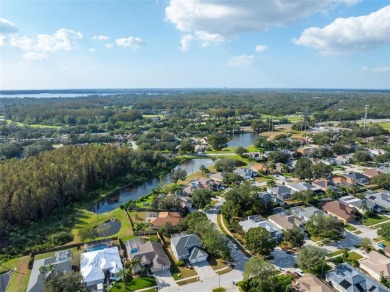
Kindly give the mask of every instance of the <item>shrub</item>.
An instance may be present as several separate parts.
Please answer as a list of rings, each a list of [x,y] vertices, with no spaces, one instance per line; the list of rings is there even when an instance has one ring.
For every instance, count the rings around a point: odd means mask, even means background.
[[[175,263],[176,266],[183,266],[185,263],[185,261],[181,260],[177,260]]]
[[[55,245],[62,245],[73,240],[73,235],[65,231],[61,231],[48,236],[49,241]]]

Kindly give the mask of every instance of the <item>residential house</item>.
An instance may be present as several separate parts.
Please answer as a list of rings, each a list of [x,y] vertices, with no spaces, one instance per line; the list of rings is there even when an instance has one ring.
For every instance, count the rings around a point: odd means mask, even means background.
[[[286,186],[278,186],[271,188],[267,188],[267,190],[270,194],[271,193],[279,199],[284,200],[282,201],[291,199],[293,191],[292,190],[292,189]]]
[[[343,263],[336,266],[335,270],[327,272],[326,275],[326,279],[330,284],[333,288],[340,292],[353,292],[357,291],[361,292],[365,291],[374,292],[388,292],[387,288],[375,281],[347,263]]]
[[[364,214],[367,209],[368,211],[367,204],[367,200],[363,199],[364,200],[355,197],[351,195],[347,195],[349,196],[344,196],[339,198],[338,200],[342,203],[352,208],[354,208],[359,212],[362,214]]]
[[[341,165],[350,164],[352,161],[352,155],[339,155],[335,157],[334,160],[336,164],[337,165]]]
[[[376,148],[374,149],[369,149],[367,150],[369,155],[374,159],[376,156],[381,155],[388,153],[386,150]]]
[[[182,207],[185,208],[191,209],[193,204],[191,197],[179,195],[175,197],[178,199],[179,199]]]
[[[256,171],[255,173],[251,168],[236,168],[233,172],[239,175],[246,180],[250,179],[257,175]]]
[[[276,214],[268,217],[268,221],[270,222],[278,228],[282,230],[288,230],[294,228],[302,228],[304,224],[301,220],[292,215],[288,216],[284,216],[280,214]]]
[[[99,284],[105,284],[106,275],[110,280],[120,280],[120,272],[123,268],[119,253],[118,247],[114,246],[113,247],[105,248],[104,249],[86,252],[81,254],[80,259],[80,272],[87,287],[92,287],[92,289]]]
[[[138,258],[141,266],[149,268],[152,273],[170,269],[171,263],[162,246],[159,242],[149,241],[143,243],[141,239],[139,238],[134,240],[130,240],[125,243],[128,258],[131,262],[136,258]],[[136,272],[140,272],[140,268],[135,267]]]
[[[259,192],[258,195],[260,200],[263,204],[272,203],[281,203],[280,201],[269,193],[267,192]]]
[[[298,183],[287,183],[286,186],[290,188],[294,192],[305,191],[309,191],[312,195],[315,191],[316,192],[320,190],[311,184],[304,182],[300,182]]]
[[[305,273],[302,277],[295,280],[295,282],[294,287],[296,292],[332,292],[333,290],[326,284],[319,279],[314,275],[309,273]]]
[[[390,167],[381,166],[377,168],[378,171],[384,174],[390,174]]]
[[[333,177],[332,178],[332,182],[337,186],[344,186],[354,184],[354,181],[353,183],[352,179],[347,178],[343,176],[335,176]]]
[[[223,174],[222,172],[219,172],[212,174],[208,177],[217,183],[222,184],[223,182]]]
[[[258,164],[254,164],[250,167],[252,171],[257,173],[258,175],[263,174],[268,174],[269,172],[269,170],[266,164],[262,163],[256,163]]]
[[[349,178],[352,182],[352,184],[356,184],[365,185],[370,183],[370,178],[360,173],[356,172],[350,172],[346,174],[343,175],[347,178],[347,182],[349,183]]]
[[[290,209],[290,212],[295,216],[300,219],[301,219],[305,222],[306,222],[314,215],[319,215],[326,216],[326,213],[325,213],[321,210],[315,207],[308,207],[304,208],[299,206],[298,207],[294,207]]]
[[[198,235],[194,234],[176,234],[171,236],[171,249],[177,260],[188,260],[191,264],[199,262],[207,261],[208,254],[202,248],[202,243]]]
[[[355,220],[356,218],[355,214],[356,210],[344,204],[339,201],[334,201],[326,203],[322,206],[323,210],[330,215],[335,217],[341,221],[345,223],[347,223]]]
[[[324,191],[324,192],[329,188],[336,188],[335,184],[330,180],[321,179],[317,179],[312,182],[312,185],[320,190]]]
[[[383,173],[381,172],[377,169],[373,168],[366,168],[363,173],[366,176],[370,178],[376,177],[377,176]]]
[[[33,268],[32,268],[26,292],[43,292],[44,290],[45,282],[46,278],[50,275],[51,272],[49,268],[52,264],[54,268],[54,272],[66,273],[72,271],[71,256],[71,251],[69,250],[57,252],[56,251],[55,256],[34,261]],[[46,267],[45,271],[41,274],[41,267]]]
[[[385,278],[390,278],[390,259],[387,257],[373,250],[368,254],[367,259],[360,261],[360,263],[359,268],[363,270],[369,274],[370,276],[379,281],[380,281],[381,277],[381,272]]]
[[[302,156],[309,156],[310,154],[314,149],[313,147],[303,147],[299,148],[295,151],[302,154]]]
[[[252,228],[261,227],[267,230],[275,240],[279,240],[282,238],[283,234],[280,230],[269,222],[264,220],[261,216],[255,215],[257,216],[249,216],[247,220],[239,222],[240,225],[246,233],[250,228]]]
[[[390,193],[388,192],[378,192],[380,193],[375,193],[366,195],[366,199],[374,202],[378,205],[388,210],[389,208],[390,210]]]
[[[157,217],[152,217],[148,216],[151,225],[151,229],[157,230],[159,229],[166,224],[169,223],[173,226],[180,224],[183,220],[182,214],[179,212],[159,212]],[[155,214],[157,213],[152,213]]]

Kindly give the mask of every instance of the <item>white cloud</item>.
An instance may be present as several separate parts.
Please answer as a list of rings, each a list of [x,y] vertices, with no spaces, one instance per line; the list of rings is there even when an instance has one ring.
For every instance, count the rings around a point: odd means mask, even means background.
[[[2,18],[0,18],[0,34],[12,34],[17,32],[18,30],[18,28],[10,21],[6,19]]]
[[[289,0],[271,0],[263,1],[243,0],[239,1],[219,0],[170,0],[169,4],[165,11],[166,20],[171,22],[180,31],[192,35],[193,39],[198,39],[203,46],[213,43],[218,43],[229,40],[236,35],[245,32],[262,32],[273,27],[278,27],[287,25],[316,13],[321,12],[325,12],[342,3],[353,4],[360,0],[329,0],[325,1]]]
[[[94,40],[105,41],[109,39],[109,36],[101,35],[97,36],[93,36],[92,39]]]
[[[27,52],[23,54],[23,59],[26,61],[39,61],[47,58],[47,55],[45,53],[31,52]]]
[[[113,47],[115,45],[111,43],[110,44],[106,44],[105,47],[109,49]]]
[[[91,52],[95,52],[96,51],[95,48],[89,48],[89,50],[87,51]]]
[[[67,51],[72,50],[78,47],[78,40],[82,39],[83,35],[79,32],[77,32],[67,29],[59,29],[56,33],[52,35],[46,34],[42,34],[38,35],[35,39],[25,36],[14,35],[10,37],[7,41],[8,44],[13,47],[28,51],[45,52],[54,52],[63,50]]]
[[[268,49],[268,46],[264,45],[257,45],[255,49],[256,52],[263,52]]]
[[[183,52],[188,51],[189,47],[190,49],[190,44],[193,40],[194,39],[193,35],[189,34],[187,34],[182,36],[180,41],[180,45],[179,49]]]
[[[323,28],[313,27],[304,30],[299,38],[294,40],[295,44],[314,48],[326,55],[348,53],[373,49],[380,46],[390,44],[390,5],[368,15],[356,17],[343,18],[339,18]]]
[[[390,72],[390,66],[375,67],[371,67],[365,66],[361,68],[362,73],[363,72],[367,72],[382,73]]]
[[[244,66],[248,66],[252,64],[256,59],[257,58],[253,55],[239,55],[241,56],[236,56],[231,58],[227,64],[228,66],[233,67]]]
[[[140,38],[128,37],[129,38],[124,38],[116,39],[115,42],[117,46],[128,47],[132,49],[133,50],[138,50],[142,48],[142,47],[146,45],[144,41]]]

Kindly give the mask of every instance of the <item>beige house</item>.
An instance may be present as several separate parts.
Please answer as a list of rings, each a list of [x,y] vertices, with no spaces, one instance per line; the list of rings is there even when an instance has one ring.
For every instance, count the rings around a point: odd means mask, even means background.
[[[288,216],[285,216],[278,214],[274,215],[272,215],[268,217],[268,221],[274,225],[278,228],[282,230],[287,230],[291,229],[295,227],[299,228],[299,227],[303,226],[303,222],[299,219],[292,215]]]
[[[355,220],[356,216],[355,217],[356,209],[350,207],[338,201],[332,201],[327,203],[322,207],[324,211],[330,215],[335,217],[341,221],[345,223],[347,223]]]
[[[380,280],[381,272],[383,272],[383,276],[387,278],[390,278],[390,259],[376,251],[371,251],[368,255],[367,259],[360,261],[360,268],[365,271],[372,277],[379,281]]]
[[[306,273],[308,274],[305,274],[300,278],[295,281],[295,286],[294,284],[295,291],[302,292],[309,292],[307,291],[316,292],[330,292],[334,291],[330,288],[323,282],[315,276],[312,274]]]

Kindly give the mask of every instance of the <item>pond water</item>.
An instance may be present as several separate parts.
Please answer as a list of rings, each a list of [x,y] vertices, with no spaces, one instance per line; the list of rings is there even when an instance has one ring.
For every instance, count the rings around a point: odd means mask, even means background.
[[[160,178],[154,178],[148,181],[147,181],[142,184],[135,186],[126,187],[98,201],[90,210],[96,213],[104,213],[109,212],[117,208],[124,203],[128,202],[130,200],[134,201],[141,197],[145,196],[151,193],[153,189],[157,187],[160,182]],[[184,162],[177,166],[187,171],[187,175],[190,175],[198,171],[200,166],[205,164],[206,168],[216,162],[211,159],[193,159]],[[162,179],[164,183],[170,183],[170,175],[168,172]]]
[[[227,143],[228,147],[239,147],[237,146],[247,147],[253,144],[254,144],[254,142],[258,136],[258,134],[254,133],[240,133],[234,135],[234,139],[232,139]]]

